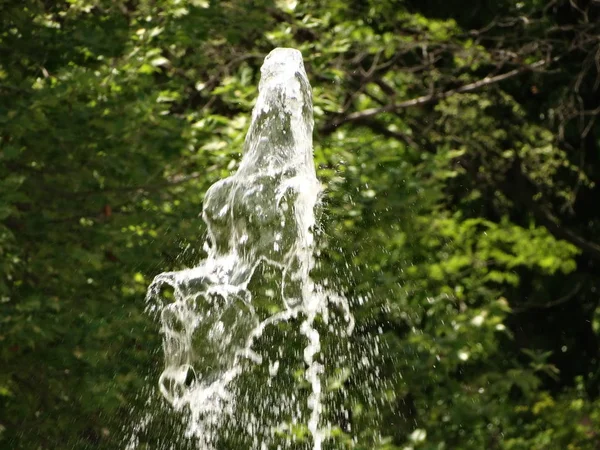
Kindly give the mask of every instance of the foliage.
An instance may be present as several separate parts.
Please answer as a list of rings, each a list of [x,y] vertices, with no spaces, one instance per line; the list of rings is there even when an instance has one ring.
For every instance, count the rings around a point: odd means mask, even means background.
[[[343,401],[351,413],[343,419],[330,409],[331,447],[365,449],[597,449],[600,416],[599,311],[600,218],[597,207],[600,143],[597,59],[600,6],[592,1],[362,1],[66,0],[0,0],[0,338],[0,448],[120,448],[134,424],[130,411],[143,411],[144,387],[155,382],[160,359],[160,333],[143,310],[145,286],[157,272],[191,265],[202,256],[203,222],[197,217],[208,185],[236,170],[264,56],[275,46],[292,46],[302,50],[315,98],[315,163],[326,190],[321,221],[321,270],[339,274],[352,299],[357,327],[350,344],[369,351],[377,372],[356,362],[328,382],[331,404]],[[147,448],[167,448],[181,432],[176,416],[165,414],[145,436]],[[181,439],[178,448],[194,448],[194,443]],[[296,429],[299,441],[307,430]]]

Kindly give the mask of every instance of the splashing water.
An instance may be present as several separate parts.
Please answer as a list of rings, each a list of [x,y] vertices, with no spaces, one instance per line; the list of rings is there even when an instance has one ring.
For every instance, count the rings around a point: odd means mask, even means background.
[[[322,403],[321,379],[323,367],[319,360],[321,341],[315,322],[319,317],[326,321],[328,304],[334,303],[344,312],[348,333],[352,331],[353,322],[346,299],[311,280],[310,273],[315,266],[314,251],[315,210],[321,190],[312,159],[313,120],[311,90],[299,50],[277,48],[267,56],[261,69],[259,93],[244,146],[244,155],[236,174],[213,184],[206,194],[202,216],[208,227],[208,237],[205,247],[208,256],[196,268],[159,274],[147,290],[148,309],[160,318],[165,364],[159,383],[159,390],[175,409],[189,412],[188,436],[195,438],[200,448],[215,449],[219,428],[226,417],[233,415],[236,409],[236,390],[232,387],[249,366],[263,363],[263,357],[254,344],[269,327],[298,318],[302,319],[299,330],[307,342],[303,354],[305,366],[304,377],[310,387],[306,425],[311,436],[314,450],[320,450],[326,435],[321,425]],[[282,306],[263,318],[255,310],[250,280],[260,275],[257,269],[261,264],[277,271]],[[277,372],[277,361],[269,365],[269,373]],[[255,442],[256,448],[266,448],[263,443]]]

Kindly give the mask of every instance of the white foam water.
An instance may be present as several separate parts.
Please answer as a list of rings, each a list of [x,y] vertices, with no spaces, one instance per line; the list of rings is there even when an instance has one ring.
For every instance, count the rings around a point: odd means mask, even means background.
[[[308,415],[291,418],[292,422],[303,421],[309,432],[313,450],[320,450],[326,437],[326,428],[322,423],[322,390],[321,337],[314,323],[320,318],[327,321],[327,308],[332,302],[344,312],[348,333],[353,325],[347,301],[311,279],[311,271],[315,265],[315,211],[321,191],[314,167],[312,144],[313,118],[311,89],[300,52],[293,49],[277,48],[267,56],[261,69],[259,93],[244,146],[244,154],[237,173],[212,185],[206,193],[202,215],[209,231],[205,247],[208,256],[197,266],[186,270],[162,273],[154,279],[147,292],[148,310],[159,318],[162,332],[165,366],[159,381],[159,391],[175,409],[187,413],[187,436],[195,440],[199,449],[215,449],[228,417],[233,417],[237,407],[236,381],[250,368],[263,363],[263,356],[255,344],[268,329],[284,322],[301,321],[297,333],[304,337],[304,377],[310,388],[306,406]],[[261,265],[277,274],[278,297],[282,304],[266,316],[257,313],[251,281],[261,275]],[[271,423],[257,411],[246,428],[251,435],[259,427],[273,430],[282,424]],[[279,361],[269,361],[269,373],[272,377],[279,369]],[[255,448],[267,448],[258,438],[252,441]]]

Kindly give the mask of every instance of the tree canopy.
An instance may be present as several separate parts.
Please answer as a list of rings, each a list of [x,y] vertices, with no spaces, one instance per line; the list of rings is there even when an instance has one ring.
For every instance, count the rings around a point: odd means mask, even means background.
[[[326,1],[260,0],[0,0],[0,373],[0,449],[121,449],[145,402],[144,387],[155,383],[161,366],[160,331],[144,311],[144,291],[156,273],[191,266],[201,258],[205,230],[199,214],[207,187],[236,170],[265,55],[276,46],[301,49],[313,90],[315,110],[315,162],[325,190],[320,220],[321,268],[345,275],[349,292],[356,321],[352,344],[378,348],[376,382],[365,380],[361,371],[347,371],[328,387],[332,397],[343,388],[350,416],[336,419],[329,448],[382,449],[595,449],[600,444],[600,307],[600,122],[600,3],[594,0],[334,0]],[[139,448],[194,448],[194,442],[176,442],[178,418],[167,414],[140,439]]]

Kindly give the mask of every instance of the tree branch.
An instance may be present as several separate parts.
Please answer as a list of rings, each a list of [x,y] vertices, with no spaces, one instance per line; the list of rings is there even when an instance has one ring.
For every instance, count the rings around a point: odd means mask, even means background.
[[[600,245],[597,244],[584,238],[574,231],[567,227],[562,225],[559,220],[546,206],[542,205],[534,200],[535,188],[527,176],[523,173],[518,160],[509,172],[507,179],[507,190],[515,201],[519,202],[529,210],[540,224],[547,228],[550,233],[557,238],[567,241],[579,248],[582,252],[595,259],[600,261]]]
[[[472,92],[489,85],[497,83],[517,76],[524,73],[529,72],[555,61],[557,58],[549,60],[541,60],[531,64],[517,68],[505,73],[494,76],[489,76],[475,82],[469,83],[454,89],[422,96],[401,102],[355,112],[349,114],[335,119],[321,128],[321,132],[327,134],[332,132],[339,126],[346,123],[363,121],[383,113],[392,112],[411,107],[424,105],[436,102],[456,94]]]
[[[522,307],[514,308],[512,310],[513,313],[516,314],[527,312],[536,309],[549,309],[554,307],[559,306],[570,301],[582,290],[583,284],[581,283],[577,283],[572,290],[562,297],[552,301],[545,303],[539,303],[535,304],[531,303],[523,305]]]
[[[530,198],[527,199],[523,198],[524,202],[531,210],[535,218],[539,221],[541,225],[545,226],[551,234],[558,238],[569,242],[579,248],[582,252],[587,254],[600,262],[600,245],[585,239],[570,229],[562,226],[557,218],[545,207],[539,204]]]

